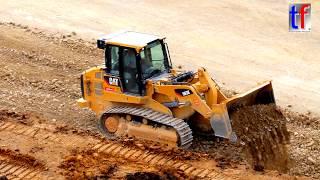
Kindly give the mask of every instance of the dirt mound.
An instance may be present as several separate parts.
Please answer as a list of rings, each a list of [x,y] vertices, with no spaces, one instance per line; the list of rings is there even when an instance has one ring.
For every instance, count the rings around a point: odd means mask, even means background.
[[[116,171],[117,167],[116,161],[112,161],[112,159],[110,160],[108,156],[105,156],[95,152],[91,150],[87,151],[83,151],[79,152],[78,151],[74,151],[72,155],[65,157],[65,159],[61,164],[59,167],[65,170],[63,174],[65,176],[69,179],[89,179],[106,178],[110,178],[115,171]]]
[[[125,179],[128,180],[138,180],[142,179],[147,180],[172,180],[193,179],[190,177],[186,176],[183,172],[175,170],[167,169],[163,170],[159,171],[161,172],[140,172],[130,173],[126,175]]]
[[[252,164],[255,170],[260,171],[264,169],[271,169],[278,170],[285,173],[288,169],[289,161],[286,144],[288,144],[289,140],[289,134],[286,127],[286,119],[283,114],[281,110],[274,105],[256,105],[254,106],[244,107],[235,111],[231,116],[232,122],[233,127],[238,136],[240,140],[240,143],[246,147],[247,154],[250,156],[249,160]]]
[[[19,165],[33,167],[44,169],[44,164],[38,160],[36,159],[32,156],[26,154],[22,154],[18,152],[10,150],[11,149],[0,149],[0,154],[3,158],[4,157],[11,162],[12,162]]]
[[[211,138],[199,136],[194,136],[194,140],[192,145],[190,149],[194,152],[198,152],[202,154],[208,154],[207,160],[208,159],[213,159],[217,162],[216,166],[220,168],[224,169],[232,167],[236,167],[241,164],[246,164],[245,160],[246,158],[243,152],[243,146],[240,146],[242,145],[236,143],[232,143],[227,140],[222,139],[217,137]]]
[[[83,150],[85,151],[74,150],[71,155],[66,156],[63,161],[60,165],[59,168],[63,170],[62,175],[70,179],[107,179],[111,177],[116,177],[128,179],[159,179],[163,180],[180,179],[192,179],[193,177],[185,174],[183,170],[160,167],[156,169],[140,164],[137,162],[133,165],[136,167],[142,167],[135,170],[129,167],[124,170],[122,166],[129,163],[126,159],[117,158],[101,152],[99,153],[93,150]]]
[[[9,119],[16,120],[21,123],[25,124],[29,124],[31,122],[27,120],[31,117],[30,116],[28,113],[18,113],[16,112],[3,109],[1,109],[0,112],[0,121]]]

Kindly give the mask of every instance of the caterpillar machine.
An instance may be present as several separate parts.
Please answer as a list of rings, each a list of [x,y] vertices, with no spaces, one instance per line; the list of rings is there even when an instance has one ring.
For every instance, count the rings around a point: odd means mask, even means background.
[[[82,73],[81,80],[82,97],[77,102],[82,107],[86,107],[94,111],[99,118],[98,123],[101,130],[108,138],[120,138],[125,136],[154,141],[172,146],[187,148],[192,144],[193,134],[212,135],[236,141],[237,137],[232,130],[231,124],[230,113],[240,106],[275,103],[271,81],[262,83],[256,87],[244,93],[228,98],[221,92],[219,87],[204,68],[199,68],[197,72],[185,71],[173,68],[165,38],[147,34],[129,31],[107,35],[97,40],[98,48],[103,49],[105,54],[105,65],[94,67]]]

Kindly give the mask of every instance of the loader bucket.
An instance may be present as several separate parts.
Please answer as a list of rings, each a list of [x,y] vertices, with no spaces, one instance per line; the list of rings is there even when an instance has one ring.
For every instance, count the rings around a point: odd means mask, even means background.
[[[275,103],[275,100],[272,86],[271,81],[269,81],[264,83],[242,94],[237,95],[231,98],[226,100],[227,102],[228,112],[232,111],[240,107],[245,106],[249,106],[259,104],[268,104]]]
[[[213,115],[210,120],[211,127],[212,127],[215,133],[215,136],[226,138],[232,141],[236,141],[236,137],[232,130],[230,118],[230,114],[237,109],[244,106],[250,106],[258,104],[266,104],[275,103],[274,95],[272,85],[270,80],[242,94],[237,95],[226,100],[220,103],[213,106]]]

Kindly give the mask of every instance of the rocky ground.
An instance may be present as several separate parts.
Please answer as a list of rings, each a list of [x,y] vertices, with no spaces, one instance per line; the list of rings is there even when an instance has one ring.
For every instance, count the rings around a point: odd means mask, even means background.
[[[288,111],[286,114],[287,118],[287,124],[288,128],[291,133],[290,143],[289,150],[289,154],[294,163],[289,171],[293,174],[303,175],[317,179],[320,179],[320,158],[319,154],[320,150],[320,139],[319,137],[320,133],[319,129],[320,129],[320,117],[313,117],[313,115],[309,113],[305,114],[299,114]]]
[[[57,33],[50,33],[46,31],[12,23],[1,23],[0,28],[0,76],[0,108],[10,112],[28,112],[34,116],[40,116],[43,124],[56,127],[61,131],[65,129],[80,129],[87,133],[92,134],[98,133],[96,127],[94,114],[87,110],[81,109],[75,103],[76,99],[80,97],[79,76],[82,71],[103,62],[103,53],[95,47],[95,42],[88,42],[81,39],[74,33],[64,35]],[[284,115],[288,130],[290,134],[290,143],[286,145],[290,162],[285,171],[291,176],[305,176],[315,178],[320,178],[319,170],[320,164],[319,144],[320,140],[319,123],[319,118],[309,114],[303,115],[282,109],[280,110]],[[191,154],[195,156],[199,156],[206,161],[206,167],[211,167],[232,177],[254,177],[268,175],[276,178],[280,173],[271,174],[266,168],[261,172],[254,172],[242,144],[233,144],[217,139],[203,139],[199,137],[192,147],[200,154]],[[93,167],[88,175],[98,176],[102,171],[109,176],[114,174],[116,168],[122,166],[126,161],[125,157],[114,164],[102,168],[94,165],[103,161],[109,165],[112,159],[100,159],[96,162],[98,156],[90,150],[76,151],[70,145],[70,150],[61,154],[71,157],[65,159],[61,156],[53,171],[60,171],[58,167],[70,167],[74,170],[61,171],[60,176],[76,176],[72,173],[81,173],[82,169],[76,168],[84,163],[89,163],[88,167]],[[123,169],[132,169],[128,171],[120,171],[121,177],[129,176],[127,178],[154,175],[146,174],[135,174],[135,171],[140,171],[144,169],[129,165]],[[170,176],[174,173],[176,177],[184,177],[185,173],[175,172],[166,169],[160,172],[160,176]],[[89,155],[93,157],[89,159],[76,156],[80,154]],[[41,147],[33,147],[33,151],[41,152]],[[8,146],[2,138],[0,142],[3,147]],[[192,163],[197,164],[199,159],[191,159]],[[150,167],[150,171],[160,171],[154,167]],[[166,156],[166,151],[155,151]],[[25,121],[21,118],[25,125],[33,125]],[[183,153],[176,150],[176,154]],[[31,149],[25,152],[26,156]],[[237,173],[229,173],[233,170]],[[22,147],[20,151],[24,151]]]

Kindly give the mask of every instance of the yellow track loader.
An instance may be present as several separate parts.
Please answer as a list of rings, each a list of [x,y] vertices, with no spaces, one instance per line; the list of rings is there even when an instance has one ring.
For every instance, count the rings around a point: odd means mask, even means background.
[[[272,85],[270,81],[261,84],[245,93],[228,98],[221,92],[219,87],[204,68],[200,68],[197,72],[185,71],[173,68],[165,38],[153,35],[129,31],[104,36],[97,41],[97,47],[105,51],[105,65],[94,67],[82,73],[81,80],[82,97],[78,101],[79,106],[89,108],[95,112],[99,118],[98,123],[103,133],[109,138],[134,137],[140,139],[155,141],[164,144],[186,148],[190,146],[196,133],[221,137],[235,141],[236,136],[231,127],[230,113],[241,106],[275,103]]]

